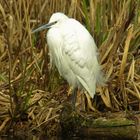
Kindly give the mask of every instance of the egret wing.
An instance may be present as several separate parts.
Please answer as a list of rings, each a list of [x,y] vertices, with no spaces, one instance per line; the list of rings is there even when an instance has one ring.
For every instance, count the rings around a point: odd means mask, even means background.
[[[99,65],[97,59],[97,55],[96,51],[97,49],[93,39],[86,29],[77,21],[73,19],[68,20],[63,27],[62,31],[63,35],[63,56],[65,57],[68,64],[70,68],[76,76],[79,81],[82,85],[89,93],[91,96],[92,98],[95,93],[95,89],[97,78],[99,75],[100,70]]]
[[[50,56],[53,63],[54,63],[58,70],[61,76],[65,78],[69,83],[71,85],[76,84],[75,76],[73,72],[69,66],[64,55],[63,54],[64,42],[63,37],[61,31],[61,29],[59,28],[53,28],[49,30],[47,34],[47,41],[48,43]]]

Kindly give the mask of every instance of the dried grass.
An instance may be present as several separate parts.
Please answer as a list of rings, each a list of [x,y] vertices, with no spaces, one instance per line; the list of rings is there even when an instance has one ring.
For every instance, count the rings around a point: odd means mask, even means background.
[[[67,87],[59,76],[57,72],[54,70],[50,72],[49,67],[49,62],[48,51],[44,37],[44,33],[35,36],[30,34],[32,29],[39,24],[47,23],[52,13],[59,11],[63,12],[70,16],[75,18],[85,25],[94,37],[100,53],[100,61],[107,80],[108,78],[107,86],[96,88],[101,101],[96,103],[97,107],[100,111],[105,111],[110,110],[114,111],[127,110],[140,110],[140,41],[140,1],[134,0],[110,0],[106,1],[102,0],[73,0],[69,1],[61,0],[29,0],[12,0],[8,1],[4,0],[0,2],[0,67],[0,132],[3,134],[12,127],[13,122],[21,121],[27,120],[31,130],[37,130],[41,132],[46,126],[49,130],[46,134],[50,135],[58,130],[59,114],[62,108],[62,104],[66,99],[66,95]],[[102,110],[99,108],[105,108]]]

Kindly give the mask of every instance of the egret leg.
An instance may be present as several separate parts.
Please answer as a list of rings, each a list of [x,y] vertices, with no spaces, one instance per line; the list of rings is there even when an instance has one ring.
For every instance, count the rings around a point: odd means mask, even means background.
[[[77,94],[78,88],[74,88],[72,92],[72,103],[74,110],[76,106]]]

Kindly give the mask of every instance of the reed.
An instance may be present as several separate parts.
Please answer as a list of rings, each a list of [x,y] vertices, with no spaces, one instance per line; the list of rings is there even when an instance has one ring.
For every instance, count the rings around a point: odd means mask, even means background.
[[[61,103],[65,101],[68,88],[68,86],[59,75],[56,69],[50,70],[49,58],[47,45],[45,39],[45,32],[34,35],[30,34],[32,29],[41,24],[46,23],[54,12],[63,12],[69,16],[77,19],[87,28],[94,37],[96,43],[99,50],[100,61],[107,80],[107,83],[105,87],[97,87],[97,93],[98,101],[95,100],[96,108],[101,111],[114,111],[131,110],[136,111],[140,110],[140,103],[139,105],[140,97],[140,0],[73,0],[69,1],[63,0],[11,0],[8,1],[4,0],[0,2],[0,71],[0,133],[5,134],[11,127],[16,128],[13,122],[23,121],[26,120],[26,125],[30,126],[30,130],[37,130],[41,132],[44,127],[51,128],[46,132],[49,136],[53,131],[57,132],[58,128],[59,113],[62,107]]]

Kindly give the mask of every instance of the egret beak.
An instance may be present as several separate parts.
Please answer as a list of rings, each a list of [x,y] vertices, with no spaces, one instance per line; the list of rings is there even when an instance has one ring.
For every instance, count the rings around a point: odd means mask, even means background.
[[[46,29],[49,28],[57,22],[56,21],[43,25],[32,31],[32,33],[38,32]]]

